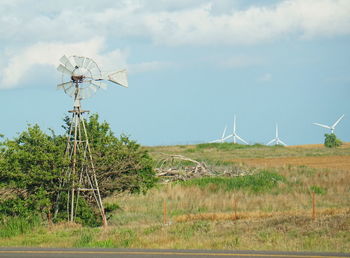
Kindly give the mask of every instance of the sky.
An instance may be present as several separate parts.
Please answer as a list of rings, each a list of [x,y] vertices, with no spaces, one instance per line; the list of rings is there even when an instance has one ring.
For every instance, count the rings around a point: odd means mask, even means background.
[[[237,117],[237,134],[250,143],[266,143],[275,137],[275,124],[278,123],[280,139],[288,145],[323,143],[325,134],[328,130],[311,124],[315,122],[331,126],[343,113],[345,118],[336,126],[335,133],[343,141],[350,142],[350,0],[168,0],[107,0],[91,1],[83,0],[67,1],[0,0],[0,133],[9,138],[15,137],[30,124],[39,124],[43,130],[53,129],[58,133],[62,133],[63,118],[72,107],[74,101],[62,91],[56,89],[56,85],[62,82],[62,75],[56,70],[61,55],[77,55],[93,58],[102,70],[106,72],[124,69],[128,71],[129,88],[124,88],[108,82],[107,90],[100,89],[93,97],[82,101],[83,108],[99,114],[101,121],[107,121],[116,135],[124,134],[144,145],[166,145],[203,143],[220,138],[226,125],[228,134],[232,132],[233,116]]]

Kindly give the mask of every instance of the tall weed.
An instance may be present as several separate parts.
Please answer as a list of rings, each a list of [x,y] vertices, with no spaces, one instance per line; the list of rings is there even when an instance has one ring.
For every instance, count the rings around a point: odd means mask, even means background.
[[[30,232],[35,228],[37,228],[41,223],[41,219],[37,216],[34,216],[30,217],[4,217],[1,219],[0,226],[0,238],[7,238]]]

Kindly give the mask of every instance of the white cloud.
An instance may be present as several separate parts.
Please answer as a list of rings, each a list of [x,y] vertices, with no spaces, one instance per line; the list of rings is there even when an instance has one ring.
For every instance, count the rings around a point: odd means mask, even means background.
[[[163,1],[127,0],[119,2],[104,0],[97,5],[93,3],[88,4],[84,1],[77,1],[73,6],[67,1],[54,3],[55,9],[43,2],[39,4],[32,1],[21,2],[21,8],[4,8],[1,14],[0,38],[21,40],[25,39],[37,41],[64,40],[71,41],[86,40],[95,36],[120,38],[121,37],[138,37],[149,38],[158,44],[171,45],[243,44],[255,44],[281,38],[306,38],[325,37],[350,34],[350,0],[288,0],[280,1],[274,5],[262,6],[260,1],[256,1],[259,5],[252,5],[243,9],[237,8],[237,1],[218,1],[202,0],[180,1]],[[34,6],[24,6],[30,4]]]
[[[110,69],[112,63],[116,69],[126,65],[126,53],[120,50],[116,50],[109,52],[103,52],[104,48],[104,40],[100,38],[94,38],[94,39],[87,41],[69,44],[60,42],[50,43],[37,43],[18,52],[11,53],[7,64],[3,64],[4,68],[2,68],[0,89],[12,88],[18,86],[18,84],[25,76],[28,71],[35,65],[47,65],[55,67],[58,65],[60,57],[65,54],[68,56],[75,55],[87,56],[95,59],[97,63],[106,69]]]
[[[350,0],[285,0],[272,4],[263,6],[259,0],[256,5],[251,5],[244,8],[239,8],[238,0],[224,0],[220,1],[208,0],[181,0],[177,1],[155,0],[128,0],[120,1],[104,0],[88,3],[82,0],[77,0],[73,5],[67,0],[57,1],[49,5],[44,1],[5,0],[0,6],[0,77],[1,83],[0,88],[9,88],[17,86],[31,68],[36,65],[56,65],[62,53],[83,55],[95,58],[100,65],[104,64],[107,70],[113,69],[115,65],[125,66],[128,52],[110,44],[121,39],[129,39],[138,38],[151,40],[156,44],[170,46],[204,46],[208,45],[223,46],[254,44],[284,39],[303,39],[311,40],[315,38],[350,35]],[[233,67],[253,65],[258,60],[250,60],[245,57],[234,57],[220,64]],[[152,61],[130,66],[135,72],[163,68],[164,62]],[[107,45],[110,50],[106,52]]]
[[[289,1],[284,1],[273,7],[251,7],[245,10],[232,10],[229,14],[215,15],[212,14],[212,4],[206,4],[195,9],[169,13],[160,13],[156,15],[146,17],[146,22],[154,39],[157,43],[171,45],[177,45],[192,44],[196,45],[219,44],[254,44],[281,38],[288,38],[292,37],[301,38],[309,38],[339,35],[350,35],[350,1],[346,0],[338,0],[333,1],[329,0],[291,0]]]

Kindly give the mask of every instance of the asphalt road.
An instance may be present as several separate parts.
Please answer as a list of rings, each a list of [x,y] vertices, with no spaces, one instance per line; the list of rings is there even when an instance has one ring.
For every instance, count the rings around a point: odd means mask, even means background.
[[[205,257],[209,258],[216,257],[223,257],[248,258],[246,257],[263,258],[269,257],[278,258],[319,258],[350,257],[350,254],[336,253],[326,253],[278,252],[239,251],[229,251],[207,250],[168,250],[136,249],[64,249],[20,248],[0,248],[0,257],[18,258],[29,257],[69,258],[90,258],[94,257],[109,258],[113,257],[122,258],[138,258],[142,257],[146,258],[153,257],[175,258],[184,257],[192,257],[201,258]]]

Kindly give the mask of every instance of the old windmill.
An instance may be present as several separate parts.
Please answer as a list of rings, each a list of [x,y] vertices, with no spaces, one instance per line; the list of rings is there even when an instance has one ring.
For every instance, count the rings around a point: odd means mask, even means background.
[[[91,97],[99,88],[106,89],[107,85],[102,81],[106,80],[128,88],[127,75],[126,70],[118,71],[104,75],[102,73],[95,61],[90,58],[79,56],[74,56],[66,57],[65,55],[60,58],[60,64],[56,69],[62,73],[62,83],[57,85],[57,89],[63,89],[65,93],[72,97],[74,101],[73,109],[69,111],[72,115],[67,140],[66,155],[70,161],[69,166],[65,172],[65,178],[62,182],[62,188],[67,190],[67,212],[69,221],[74,221],[79,204],[79,198],[83,197],[90,202],[95,202],[101,214],[103,225],[107,225],[106,215],[105,214],[100,192],[90,145],[89,144],[89,139],[85,123],[82,116],[89,111],[81,109],[81,100]],[[56,208],[55,213],[58,213]]]

